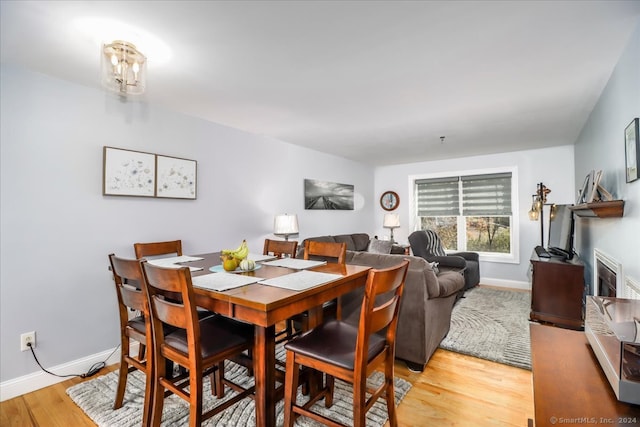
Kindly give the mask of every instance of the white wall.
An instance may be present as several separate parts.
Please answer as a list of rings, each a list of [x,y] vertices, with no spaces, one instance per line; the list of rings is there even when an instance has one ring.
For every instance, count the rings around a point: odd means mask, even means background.
[[[400,197],[400,204],[398,210],[401,220],[401,228],[394,230],[394,237],[401,243],[406,243],[408,235],[414,230],[409,229],[411,210],[409,205],[410,175],[431,174],[508,167],[517,167],[517,183],[519,232],[518,263],[481,262],[480,270],[483,284],[519,286],[528,286],[527,271],[532,248],[540,243],[540,223],[529,221],[528,214],[532,201],[531,195],[535,193],[537,183],[542,182],[553,191],[548,195],[548,203],[575,203],[576,186],[574,179],[573,160],[574,154],[572,145],[558,147],[447,160],[378,167],[375,172],[375,194],[378,195],[388,190],[396,191]],[[385,211],[377,204],[374,213],[376,218],[379,235],[388,235],[388,230],[382,228],[382,219]]]
[[[185,254],[208,252],[238,245],[246,237],[252,250],[261,252],[264,237],[270,237],[275,213],[298,213],[302,238],[314,235],[373,230],[373,170],[368,166],[132,101],[122,102],[114,95],[4,65],[1,69],[1,169],[0,382],[38,371],[30,352],[19,352],[19,335],[29,331],[37,331],[37,353],[43,365],[51,367],[116,347],[119,340],[115,293],[108,268],[108,253],[133,257],[132,243],[182,238]],[[191,159],[198,161],[198,198],[194,201],[102,196],[102,147],[106,145]],[[356,185],[355,211],[304,211],[303,178],[311,178]]]
[[[603,170],[602,184],[614,197],[625,201],[623,218],[593,219],[580,219],[577,223],[577,238],[578,246],[586,263],[587,282],[592,285],[593,248],[598,248],[621,263],[625,273],[640,282],[640,251],[638,243],[640,236],[640,179],[630,183],[625,183],[625,156],[624,129],[633,119],[640,116],[640,25],[638,25],[631,38],[597,104],[584,127],[576,144],[576,182],[581,182],[591,169]]]

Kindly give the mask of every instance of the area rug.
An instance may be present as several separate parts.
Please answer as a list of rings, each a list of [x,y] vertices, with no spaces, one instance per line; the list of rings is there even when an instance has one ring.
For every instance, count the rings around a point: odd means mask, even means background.
[[[481,287],[475,287],[465,293],[465,297],[460,299],[453,308],[451,326],[449,333],[439,346],[444,349],[525,369],[531,370],[531,360],[529,326],[530,298],[530,292],[505,290]]]
[[[118,377],[117,370],[100,377],[75,385],[66,390],[71,399],[100,427],[120,427],[137,426],[141,425],[145,375],[137,371],[129,374],[123,407],[117,410],[112,409]],[[246,398],[202,424],[211,427],[255,426],[255,408],[253,400]],[[329,416],[348,425],[352,425],[353,398],[351,386],[339,380],[335,382],[334,405],[329,409],[325,408],[323,399],[314,405],[314,410]],[[162,422],[162,426],[188,426],[189,416],[189,407],[187,402],[174,395],[165,398]],[[383,398],[378,400],[367,414],[367,426],[383,426],[387,419],[386,403]],[[253,385],[253,378],[246,375],[246,369],[231,362],[227,362],[225,376],[244,386]],[[396,377],[395,382],[396,405],[400,402],[411,387],[411,383]],[[204,405],[205,410],[221,402],[211,395],[209,380],[204,382]],[[276,405],[276,424],[281,427],[284,422],[283,400]],[[299,418],[295,426],[321,426],[321,424],[307,418]],[[380,385],[384,379],[384,375],[376,371],[370,378],[370,385]],[[284,359],[284,350],[278,350],[277,359]],[[235,393],[228,389],[224,401]],[[307,398],[299,394],[297,402],[304,402]]]

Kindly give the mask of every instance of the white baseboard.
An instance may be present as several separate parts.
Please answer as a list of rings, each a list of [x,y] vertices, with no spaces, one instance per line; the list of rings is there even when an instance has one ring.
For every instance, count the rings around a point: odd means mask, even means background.
[[[527,281],[520,281],[491,278],[481,277],[480,284],[484,285],[500,287],[517,289],[526,290],[531,290],[531,283]]]
[[[72,377],[65,377],[63,378],[51,375],[43,371],[39,371],[26,375],[0,383],[0,402],[61,382],[71,378]],[[113,349],[108,350],[53,367],[46,367],[46,369],[59,375],[71,375],[84,373],[88,371],[94,364],[106,361],[105,365],[111,365],[119,362],[120,358],[120,352]],[[137,343],[132,343],[131,348],[131,353],[136,354],[138,350]]]

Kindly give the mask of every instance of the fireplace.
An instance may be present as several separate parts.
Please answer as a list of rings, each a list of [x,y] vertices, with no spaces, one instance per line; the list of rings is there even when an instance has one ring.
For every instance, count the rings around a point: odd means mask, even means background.
[[[597,284],[597,295],[605,297],[617,297],[616,273],[601,261],[597,259]]]
[[[622,269],[622,265],[610,256],[598,249],[594,249],[594,295],[606,297],[624,297],[621,286],[621,280],[623,276]]]

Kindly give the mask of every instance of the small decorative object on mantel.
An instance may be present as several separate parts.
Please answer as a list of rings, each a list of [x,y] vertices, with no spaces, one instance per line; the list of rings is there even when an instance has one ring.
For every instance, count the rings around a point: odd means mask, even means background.
[[[399,197],[397,193],[392,191],[387,191],[382,194],[380,200],[380,204],[383,209],[387,211],[391,211],[396,209],[399,205]]]
[[[638,171],[638,166],[640,163],[640,141],[639,118],[635,118],[625,129],[625,168],[626,182],[629,183],[637,180],[639,176]]]

